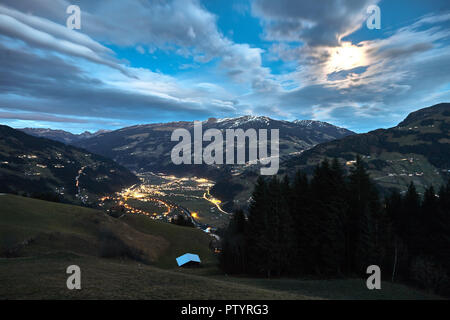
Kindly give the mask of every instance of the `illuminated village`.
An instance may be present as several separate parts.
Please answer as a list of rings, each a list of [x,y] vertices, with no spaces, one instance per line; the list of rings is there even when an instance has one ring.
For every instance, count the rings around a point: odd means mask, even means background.
[[[209,191],[214,184],[214,182],[204,178],[192,177],[177,177],[173,175],[169,175],[149,173],[144,173],[139,175],[142,184],[134,185],[110,196],[104,196],[100,198],[98,205],[113,215],[119,216],[123,214],[139,214],[144,215],[154,220],[160,220],[166,222],[174,222],[174,220],[181,216],[191,221],[194,226],[208,233],[216,229],[217,225],[210,220],[228,219],[229,212],[224,211],[221,207],[221,200],[214,198]]]

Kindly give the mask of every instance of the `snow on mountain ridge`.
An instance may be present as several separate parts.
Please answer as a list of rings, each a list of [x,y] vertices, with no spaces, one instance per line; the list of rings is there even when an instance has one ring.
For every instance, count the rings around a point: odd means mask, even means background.
[[[233,122],[230,126],[231,128],[239,126],[246,123],[254,122],[258,122],[266,124],[268,126],[270,123],[270,121],[276,121],[283,122],[287,124],[293,124],[308,128],[313,127],[323,128],[326,127],[334,127],[343,130],[347,130],[347,129],[340,127],[334,125],[326,122],[314,120],[295,120],[291,121],[285,120],[275,120],[265,116],[243,116],[239,117],[233,118],[228,118],[214,119],[214,123],[220,123]],[[207,120],[210,122],[210,119]]]

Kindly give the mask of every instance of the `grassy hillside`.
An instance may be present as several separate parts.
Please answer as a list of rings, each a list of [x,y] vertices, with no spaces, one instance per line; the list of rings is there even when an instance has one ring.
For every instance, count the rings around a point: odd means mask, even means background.
[[[100,256],[126,257],[169,268],[176,266],[175,258],[180,254],[190,251],[201,254],[210,264],[214,259],[208,248],[210,237],[202,231],[154,221],[142,216],[128,216],[121,219],[115,219],[100,211],[76,206],[55,203],[9,195],[2,195],[0,199],[2,210],[0,214],[0,251],[4,255],[20,257],[52,252],[65,251],[83,255]],[[118,247],[117,252],[112,250],[109,246]]]
[[[55,253],[41,256],[12,259],[0,259],[0,276],[2,283],[0,290],[0,299],[100,299],[261,299],[306,299],[303,295],[255,287],[251,285],[242,284],[185,273],[181,271],[171,271],[127,261],[110,260],[64,253]],[[82,291],[71,291],[66,288],[66,267],[73,264],[77,265],[81,268],[82,278]]]
[[[398,284],[383,283],[382,290],[377,292],[367,290],[363,279],[318,280],[276,279],[272,280],[231,277],[221,274],[216,265],[217,259],[208,249],[210,237],[202,231],[154,221],[142,216],[128,215],[120,219],[114,219],[99,211],[81,207],[61,204],[10,195],[0,195],[0,299],[231,299],[302,299],[321,298],[344,299],[420,299],[436,297]],[[202,269],[183,269],[176,266],[175,257],[186,252],[198,253],[203,261]],[[71,291],[66,288],[66,268],[72,264],[80,266],[82,274],[82,291]]]
[[[300,295],[278,292],[196,275],[198,271],[178,269],[175,259],[178,255],[188,252],[199,254],[204,263],[201,272],[215,267],[216,258],[208,249],[210,237],[202,231],[154,221],[142,216],[127,216],[122,219],[114,219],[99,211],[75,206],[55,203],[9,195],[0,195],[0,253],[0,277],[2,284],[0,291],[0,298],[16,299],[21,298],[43,298],[58,299],[63,298],[146,299],[220,299],[243,298],[262,299],[267,298],[292,299],[305,298]],[[79,265],[82,271],[83,291],[74,292],[67,289],[65,283],[67,276],[64,270],[71,264]],[[117,256],[107,259],[102,257],[105,240],[121,247],[125,244],[126,249],[118,252]],[[106,240],[104,234],[108,235]]]
[[[123,221],[137,230],[143,233],[168,239],[169,244],[164,253],[155,264],[157,266],[163,268],[173,268],[175,265],[175,258],[187,252],[198,254],[201,257],[203,265],[209,267],[217,265],[217,258],[211,252],[209,248],[209,242],[211,241],[211,237],[199,230],[194,228],[182,227],[167,223],[158,221],[154,221],[145,216],[139,215],[127,215],[122,217],[121,221]]]

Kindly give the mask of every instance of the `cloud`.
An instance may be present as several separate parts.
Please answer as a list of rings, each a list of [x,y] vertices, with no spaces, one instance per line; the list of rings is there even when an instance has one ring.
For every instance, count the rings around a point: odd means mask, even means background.
[[[104,117],[120,119],[151,119],[153,114],[159,119],[177,116],[201,117],[236,112],[237,101],[229,98],[229,94],[216,84],[214,92],[188,83],[184,84],[174,78],[140,68],[132,68],[118,64],[111,50],[89,37],[41,17],[32,16],[0,5],[0,43],[0,84],[1,108],[17,111],[42,112],[87,117]],[[216,29],[214,16],[203,9],[197,1],[183,2],[167,2],[167,6],[177,6],[181,16],[169,18],[170,8],[161,5],[157,11],[165,14],[167,19],[156,17],[151,26],[154,33],[150,38],[132,37],[137,33],[131,30],[138,22],[132,14],[140,14],[141,9],[150,10],[149,4],[158,7],[158,3],[146,3],[137,1],[128,8],[131,15],[130,21],[125,21],[126,30],[121,29],[120,20],[117,28],[108,29],[100,14],[95,15],[82,11],[82,31],[89,31],[123,44],[122,39],[127,39],[131,44],[138,40],[142,44],[135,47],[141,54],[154,35],[161,47],[168,45],[189,45],[188,41],[193,41],[192,54],[198,57],[199,52],[204,52],[203,59],[209,60],[215,55],[225,55],[220,65],[224,70],[240,70],[250,83],[263,77],[267,71],[261,67],[261,51],[245,45],[235,44],[221,35]],[[44,1],[40,7],[31,2],[29,8],[24,8],[21,1],[8,4],[30,12],[53,16],[57,12],[43,10],[52,3]],[[81,8],[101,12],[107,9],[119,11],[108,16],[113,19],[118,12],[122,18],[124,10],[120,5],[105,6],[83,3]],[[137,75],[140,79],[124,78],[102,69],[102,65],[110,67],[126,75]],[[181,31],[181,25],[185,19],[193,20],[187,34]],[[166,37],[156,36],[159,32],[173,32]],[[54,1],[60,7],[65,7],[66,1]],[[205,44],[203,40],[196,37],[209,37],[210,43]],[[93,29],[94,22],[100,23]],[[187,10],[181,10],[182,3]],[[139,34],[145,36],[149,35],[144,32]],[[84,58],[88,63],[79,61]]]
[[[343,70],[331,73],[327,75],[327,77],[328,81],[332,81],[343,80],[347,79],[349,76],[354,75],[360,74],[364,73],[367,69],[367,66],[363,66],[365,67],[358,67],[348,70]]]
[[[64,25],[58,24],[49,20],[23,13],[19,11],[0,5],[0,13],[8,16],[20,21],[30,27],[52,35],[58,38],[66,40],[80,45],[89,48],[94,51],[110,54],[113,54],[113,51],[97,42],[86,35],[69,29]]]
[[[53,114],[31,113],[4,112],[0,110],[0,119],[6,119],[29,120],[37,121],[56,122],[60,122],[65,123],[63,122],[74,123],[88,123],[92,121],[87,119],[82,119],[63,117],[57,116]]]
[[[146,119],[151,122],[153,117],[160,120],[174,116],[181,117],[200,117],[211,116],[215,114],[236,112],[236,102],[227,98],[225,91],[221,90],[219,86],[203,85],[195,87],[187,87],[173,78],[143,69],[131,69],[130,72],[138,75],[139,79],[132,79],[122,76],[107,77],[102,79],[96,78],[94,73],[86,74],[93,69],[91,65],[73,63],[53,54],[42,55],[32,50],[24,50],[20,47],[9,47],[0,43],[0,107],[6,110],[65,115],[80,117],[96,117],[100,118],[138,120]]]
[[[32,19],[22,19],[25,21],[32,20],[33,24],[44,28],[42,29],[52,29],[54,34],[59,34],[69,39],[70,41],[55,37],[51,34],[36,29],[20,21],[13,17],[24,18],[21,14],[0,6],[0,33],[14,39],[19,39],[31,45],[45,49],[52,50],[65,54],[83,58],[93,62],[105,65],[120,71],[128,76],[132,76],[125,68],[110,59],[102,57],[92,49],[79,43],[86,43],[90,46],[103,52],[111,51],[102,46],[85,37],[76,35],[75,31],[70,31],[60,32],[61,26],[36,18]],[[3,13],[12,13],[12,16],[7,15]],[[70,37],[70,32],[75,34]]]
[[[285,117],[321,120],[344,126],[357,131],[364,131],[378,127],[387,127],[395,125],[411,111],[450,99],[450,72],[448,42],[450,38],[450,29],[448,29],[449,15],[444,13],[420,18],[408,26],[400,28],[382,38],[356,43],[342,42],[336,46],[297,46],[281,42],[273,45],[268,53],[275,59],[280,57],[285,61],[293,61],[298,63],[296,70],[276,77],[279,83],[297,84],[293,87],[269,95],[253,94],[241,99],[241,104],[251,104],[255,114],[280,114],[277,110],[281,110]]]
[[[376,4],[379,0],[332,0],[310,1],[300,1],[280,0],[276,1],[268,0],[254,0],[252,3],[252,13],[257,17],[261,19],[265,32],[264,37],[269,40],[282,41],[293,41],[302,42],[310,46],[337,46],[342,38],[350,34],[359,28],[367,16],[366,10],[369,5]]]
[[[242,83],[248,83],[250,87],[261,88],[260,83],[264,83],[266,87],[270,84],[262,79],[269,76],[270,70],[262,67],[261,60],[262,49],[252,48],[246,44],[236,44],[221,33],[217,27],[217,17],[205,9],[199,0],[143,1],[139,0],[121,1],[100,1],[80,0],[76,2],[82,10],[82,33],[103,42],[125,47],[137,46],[139,52],[147,51],[154,52],[155,48],[193,58],[195,62],[206,63],[216,59],[220,60],[221,70],[227,70],[223,73],[230,76],[232,80],[238,80]],[[65,9],[70,3],[64,0],[47,1],[26,4],[22,1],[7,1],[6,5],[65,23],[66,16]],[[75,40],[72,36],[70,41],[92,49],[92,43],[87,43],[89,37]],[[64,26],[59,26],[58,36],[67,36],[60,31]],[[46,31],[54,35],[56,31],[50,31],[48,25]],[[232,77],[239,71],[242,77]],[[99,57],[88,55],[91,60]],[[34,23],[35,28],[41,29]]]

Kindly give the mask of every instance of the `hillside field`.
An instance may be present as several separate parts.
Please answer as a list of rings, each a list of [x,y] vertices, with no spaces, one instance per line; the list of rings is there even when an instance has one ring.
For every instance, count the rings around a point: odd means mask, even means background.
[[[432,299],[437,297],[399,284],[383,283],[380,291],[367,291],[364,279],[311,280],[299,279],[257,279],[226,276],[217,268],[217,257],[208,250],[210,236],[200,230],[154,221],[143,216],[128,215],[116,220],[100,211],[81,207],[38,200],[10,195],[0,195],[0,299],[234,299],[411,299]],[[203,264],[199,269],[179,269],[174,261],[177,256],[187,252],[200,254]],[[66,288],[66,268],[70,265],[77,265],[81,267],[82,289],[71,291]]]

